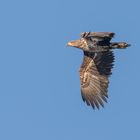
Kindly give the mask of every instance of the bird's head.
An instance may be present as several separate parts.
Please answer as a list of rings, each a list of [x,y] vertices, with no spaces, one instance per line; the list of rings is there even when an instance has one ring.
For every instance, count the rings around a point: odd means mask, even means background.
[[[80,40],[76,40],[68,42],[67,45],[68,46],[70,46],[81,49],[85,51],[88,51],[88,45],[86,39],[82,38]]]

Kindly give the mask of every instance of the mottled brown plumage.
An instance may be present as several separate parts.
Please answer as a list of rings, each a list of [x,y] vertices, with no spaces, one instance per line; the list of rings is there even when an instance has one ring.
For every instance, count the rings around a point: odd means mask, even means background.
[[[112,43],[110,41],[112,37],[116,34],[109,32],[83,32],[85,33],[81,33],[81,37],[80,40],[79,40],[68,42],[68,46],[72,46],[83,50],[84,54],[84,57],[83,62],[80,69],[81,92],[82,98],[87,104],[87,105],[91,105],[94,109],[96,106],[99,110],[100,106],[104,107],[104,102],[107,102],[108,94],[107,95],[109,81],[108,79],[111,74],[112,74],[111,71],[113,67],[114,57],[112,50],[115,49],[120,49],[125,48],[129,46],[128,44],[124,42]]]

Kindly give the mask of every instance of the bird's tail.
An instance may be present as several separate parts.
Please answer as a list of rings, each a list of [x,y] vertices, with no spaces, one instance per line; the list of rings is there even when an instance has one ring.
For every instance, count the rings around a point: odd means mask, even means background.
[[[110,47],[112,48],[110,49],[124,49],[130,46],[131,45],[124,42],[118,42],[116,43],[111,43]]]

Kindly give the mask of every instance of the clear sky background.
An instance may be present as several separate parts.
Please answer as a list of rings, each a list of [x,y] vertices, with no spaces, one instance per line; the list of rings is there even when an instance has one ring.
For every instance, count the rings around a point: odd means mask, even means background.
[[[138,0],[83,0],[1,0],[0,3],[0,140],[88,140],[125,140],[140,139],[140,84],[139,80],[140,64],[140,1]],[[116,35],[113,41],[125,41],[133,45],[125,50],[115,50],[116,59],[115,66],[113,70],[113,74],[110,79],[109,94],[109,103],[105,104],[105,108],[100,110],[93,110],[82,101],[80,93],[79,68],[82,62],[83,54],[81,50],[66,47],[66,43],[71,40],[79,39],[79,33],[85,31],[106,31],[115,32]]]

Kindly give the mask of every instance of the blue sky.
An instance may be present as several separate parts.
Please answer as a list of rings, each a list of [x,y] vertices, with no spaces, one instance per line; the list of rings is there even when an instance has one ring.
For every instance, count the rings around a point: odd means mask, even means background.
[[[22,1],[16,0],[1,0],[0,3],[0,85],[0,140],[76,140],[78,139],[83,140],[88,139],[97,140],[140,139],[139,131],[140,129],[140,108],[139,78],[140,65],[139,61],[140,43],[139,39],[140,33],[140,21],[139,17],[140,9],[139,7],[140,3],[138,0],[119,0],[115,1],[109,0],[104,1],[98,0],[69,0],[26,0]],[[110,77],[109,96],[109,103],[105,104],[105,108],[98,111],[86,106],[81,99],[79,81],[79,68],[82,62],[83,54],[81,50],[66,47],[66,43],[71,40],[78,39],[79,34],[84,31],[108,31],[115,32],[116,35],[113,41],[125,41],[133,45],[125,50],[119,50],[115,51],[116,60],[111,79]]]

